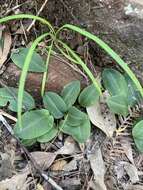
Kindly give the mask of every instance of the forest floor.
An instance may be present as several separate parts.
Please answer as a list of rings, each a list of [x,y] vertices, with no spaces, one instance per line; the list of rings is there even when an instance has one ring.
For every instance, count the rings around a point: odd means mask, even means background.
[[[127,117],[119,117],[114,121],[117,128],[112,137],[107,137],[101,130],[96,127],[92,127],[92,133],[90,138],[86,143],[82,144],[77,143],[71,136],[60,134],[55,140],[49,143],[37,143],[29,147],[25,147],[19,143],[19,141],[7,131],[7,125],[13,126],[17,120],[16,114],[10,111],[6,107],[0,109],[0,116],[2,115],[5,120],[1,119],[0,126],[0,190],[51,190],[56,188],[48,182],[48,179],[42,177],[41,174],[49,177],[58,185],[56,189],[75,190],[143,190],[143,154],[140,154],[137,149],[133,140],[131,131],[135,121],[142,116],[142,105],[137,105]],[[30,0],[25,1],[15,0],[0,0],[0,17],[22,13],[32,14],[47,17],[56,29],[64,23],[77,23],[79,26],[78,20],[69,10],[64,1],[60,0],[60,5],[54,1],[48,6],[43,0],[39,5],[36,1]],[[9,55],[11,51],[20,47],[24,47],[28,45],[41,33],[47,29],[36,22],[32,24],[31,20],[17,21],[19,20],[10,23],[4,26],[11,36],[11,42],[9,51],[0,73],[0,78],[1,88],[5,85],[13,86],[15,82],[9,80],[9,84],[5,84],[3,78],[3,74],[11,62]],[[94,67],[94,56],[87,39],[81,37],[72,33],[65,33],[61,34],[67,40],[71,47],[88,61],[92,62],[92,66]],[[99,75],[104,66],[97,62],[98,68],[96,75]],[[58,86],[59,75],[57,81],[58,85],[55,84],[51,87],[53,90],[58,91]],[[67,83],[68,77],[67,75],[60,87],[61,88]],[[29,84],[27,91],[32,91]],[[0,25],[0,36],[3,27]],[[39,97],[37,97],[37,106],[39,103]],[[62,18],[58,16],[62,14]],[[55,69],[57,73],[58,76],[58,70]],[[74,79],[73,75],[70,79]],[[35,75],[34,81],[37,76]],[[36,83],[35,81],[31,83]],[[15,86],[17,86],[16,81]]]

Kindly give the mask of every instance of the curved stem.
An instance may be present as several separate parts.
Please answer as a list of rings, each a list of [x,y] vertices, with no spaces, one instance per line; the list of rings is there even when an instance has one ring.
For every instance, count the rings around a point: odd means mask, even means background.
[[[103,49],[104,49],[106,53],[112,57],[120,66],[129,76],[132,80],[136,86],[140,93],[143,98],[143,89],[139,81],[136,77],[135,75],[129,67],[121,58],[115,51],[111,48],[102,40],[96,36],[92,34],[89,32],[85,31],[85,30],[73,25],[69,24],[66,24],[60,28],[56,33],[56,37],[59,33],[59,32],[63,30],[64,29],[69,29],[73,31],[77,32],[86,37],[92,40],[96,43]]]
[[[48,70],[48,67],[51,55],[53,46],[53,42],[52,40],[50,47],[49,45],[49,49],[46,62],[46,72],[44,72],[42,82],[41,92],[41,96],[43,97],[45,89],[46,82]]]
[[[26,78],[28,71],[29,66],[33,55],[35,49],[41,40],[42,40],[46,37],[50,35],[49,33],[46,33],[42,35],[37,38],[32,44],[25,59],[22,71],[20,78],[19,84],[18,97],[18,117],[19,127],[22,128],[22,116],[21,118],[22,111],[22,107],[23,97],[24,89]]]
[[[44,24],[47,25],[51,32],[55,34],[55,33],[54,29],[50,23],[51,22],[49,22],[43,18],[42,18],[38,16],[31,15],[27,14],[17,14],[19,15],[14,15],[5,17],[0,19],[0,24],[4,23],[8,21],[19,19],[31,19],[39,21]]]
[[[98,91],[101,96],[102,94],[100,87],[95,78],[89,69],[86,65],[76,53],[68,46],[63,42],[59,40],[57,41],[73,56],[77,61],[76,65],[77,64],[81,65],[81,66],[85,72],[91,80],[93,83],[95,87]]]
[[[78,61],[72,58],[71,57],[71,56],[66,53],[56,44],[57,49],[60,51],[63,56],[72,62],[76,64],[78,64]]]

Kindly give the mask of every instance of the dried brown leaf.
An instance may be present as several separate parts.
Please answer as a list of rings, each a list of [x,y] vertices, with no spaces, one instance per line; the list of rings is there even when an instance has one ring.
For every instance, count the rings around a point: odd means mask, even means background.
[[[105,99],[107,98],[107,94],[105,93],[104,92],[104,97],[103,97],[104,99],[99,102],[101,103],[96,103],[96,104],[92,106],[87,108],[87,112],[91,122],[92,122],[93,126],[94,125],[103,131],[108,137],[112,137],[113,135],[113,133],[116,129],[116,119],[114,114],[112,113],[111,112],[105,103]]]
[[[102,190],[107,190],[107,189],[104,182],[105,168],[104,162],[103,160],[101,151],[99,147],[97,148],[95,148],[94,153],[93,152],[90,156],[89,154],[89,158],[92,170],[93,170],[94,175],[94,179],[95,189]]]
[[[64,167],[67,163],[67,161],[63,160],[59,160],[57,161],[51,166],[51,170],[54,171],[62,171]]]
[[[141,185],[134,185],[129,184],[125,185],[124,189],[127,190],[143,190],[143,186]]]
[[[40,167],[44,170],[48,169],[54,161],[57,155],[56,153],[44,152],[38,151],[34,151],[36,152],[32,152],[31,155]]]
[[[64,155],[62,154],[66,155],[68,154],[69,155],[74,154],[80,152],[80,151],[76,143],[73,138],[69,136],[70,137],[67,137],[65,141],[64,146],[59,149],[56,153],[57,154],[59,154]]]
[[[63,170],[68,172],[74,170],[78,169],[77,168],[77,159],[73,159],[73,160],[69,162],[69,163],[64,166]]]
[[[130,179],[133,184],[139,182],[138,170],[137,169],[135,166],[136,165],[131,164],[127,162],[122,163],[124,164],[124,169],[125,169],[127,173],[130,178]]]
[[[124,140],[121,145],[122,145],[122,146],[127,157],[132,164],[134,164],[133,154],[132,149],[131,143],[129,142],[128,138],[124,138]]]
[[[6,179],[0,182],[0,190],[26,190],[28,186],[27,177],[28,173],[27,172],[25,173],[15,175],[11,178],[10,179]]]
[[[11,35],[9,32],[4,32],[4,35],[2,36],[4,43],[3,42],[3,47],[0,47],[0,68],[1,68],[3,64],[6,60],[9,53],[12,42]]]

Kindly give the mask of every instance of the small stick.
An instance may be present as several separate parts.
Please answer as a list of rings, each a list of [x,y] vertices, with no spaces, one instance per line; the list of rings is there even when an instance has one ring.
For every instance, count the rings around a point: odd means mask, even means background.
[[[43,3],[36,16],[39,16],[40,14],[43,10],[48,1],[49,0],[45,0],[45,2]],[[30,31],[32,27],[35,23],[36,19],[35,21],[34,19],[27,29],[27,33],[28,32]]]
[[[16,118],[4,111],[0,109],[0,114],[15,122],[17,122],[17,118]]]
[[[38,164],[35,160],[31,155],[27,149],[26,148],[14,134],[14,132],[12,128],[2,115],[0,113],[0,120],[3,124],[12,137],[16,139],[18,144],[22,149],[30,160],[32,164],[38,173],[43,177],[45,181],[49,182],[56,190],[63,190],[53,179],[45,174],[41,169]]]

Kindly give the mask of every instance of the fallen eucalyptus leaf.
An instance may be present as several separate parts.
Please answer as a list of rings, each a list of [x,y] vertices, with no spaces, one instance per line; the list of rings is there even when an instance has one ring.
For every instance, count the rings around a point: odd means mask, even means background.
[[[75,157],[73,160],[66,164],[63,168],[63,170],[69,172],[73,170],[76,170],[78,166],[77,160]]]
[[[26,173],[23,173],[15,175],[11,178],[4,180],[0,182],[0,190],[26,190],[28,187],[27,180],[28,172],[24,172]]]
[[[53,171],[62,171],[64,167],[67,163],[67,161],[65,160],[56,160],[58,161],[54,161],[56,162],[52,165],[50,169]]]
[[[114,132],[116,129],[116,119],[114,114],[113,114],[105,103],[107,96],[109,95],[104,93],[103,95],[103,99],[106,99],[104,100],[100,100],[100,104],[99,102],[94,105],[90,107],[86,108],[89,118],[93,125],[97,127],[103,131],[108,137],[112,137]]]
[[[104,162],[102,156],[101,151],[99,147],[96,147],[94,153],[93,153],[89,155],[89,159],[91,166],[92,169],[94,174],[94,179],[95,189],[102,190],[107,190],[107,189],[104,182],[105,168]]]
[[[43,169],[41,170],[46,170],[51,166],[55,159],[57,155],[56,153],[46,152],[38,151],[34,151],[36,152],[32,152],[30,153],[31,155],[40,167],[41,168]]]
[[[124,164],[124,169],[125,169],[127,173],[130,178],[130,179],[133,184],[139,182],[138,170],[137,170],[136,166],[127,162],[122,163]]]
[[[61,154],[62,155],[70,155],[75,154],[80,152],[80,150],[78,146],[77,145],[77,144],[73,138],[69,136],[69,137],[66,138],[64,144],[64,146],[59,149],[56,153],[57,155]]]
[[[8,32],[4,32],[4,35],[1,36],[0,42],[3,42],[1,43],[0,44],[0,68],[1,68],[3,64],[7,59],[8,55],[10,51],[11,43],[12,43],[11,34]]]

